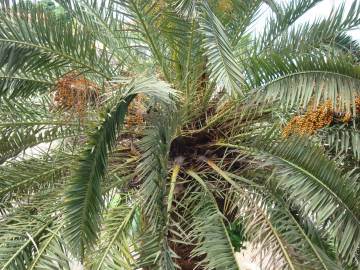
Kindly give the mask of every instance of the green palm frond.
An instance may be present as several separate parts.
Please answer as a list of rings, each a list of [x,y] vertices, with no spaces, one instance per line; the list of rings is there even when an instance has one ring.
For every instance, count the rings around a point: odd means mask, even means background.
[[[175,10],[177,13],[186,18],[190,18],[194,16],[197,8],[197,1],[195,0],[176,0],[174,4]]]
[[[282,3],[271,0],[161,0],[52,0],[0,0],[0,270],[57,269],[70,270],[74,261],[86,269],[239,269],[234,240],[239,232],[228,229],[234,226],[244,226],[246,241],[258,251],[262,269],[357,269],[360,264],[359,250],[360,240],[359,169],[360,149],[357,131],[360,89],[359,44],[348,31],[360,26],[360,2],[355,0],[348,11],[343,4],[326,18],[302,23],[303,15],[322,0],[289,0]],[[332,122],[304,139],[293,132],[288,138],[282,137],[282,127],[288,117],[294,117],[286,128],[299,119],[308,121],[318,128],[322,123],[309,111],[323,103],[332,105]],[[272,9],[262,31],[252,31],[264,8]]]
[[[168,51],[167,44],[163,42],[161,34],[159,31],[158,10],[155,9],[156,5],[148,1],[140,0],[141,1],[133,0],[127,0],[125,1],[115,1],[115,3],[119,3],[122,8],[122,12],[129,22],[126,25],[127,31],[136,33],[138,34],[129,38],[134,40],[133,48],[138,48],[138,53],[145,53],[146,57],[151,55],[153,59],[158,65],[166,80],[171,81],[171,75],[168,68],[169,63],[166,58]]]
[[[250,193],[248,198],[241,201],[243,203],[242,207],[247,206],[246,215],[246,233],[256,247],[261,247],[261,254],[259,256],[266,256],[272,253],[271,258],[265,268],[272,269],[342,269],[341,267],[320,250],[320,249],[309,237],[307,233],[291,214],[286,205],[278,205],[277,202],[265,196]]]
[[[336,261],[319,247],[324,245],[321,237],[313,237],[312,227],[306,226],[300,222],[294,214],[295,212],[287,202],[277,194],[276,188],[269,184],[273,174],[267,180],[264,185],[235,174],[229,173],[223,170],[213,162],[207,161],[208,165],[216,172],[227,182],[232,185],[225,197],[231,202],[231,207],[225,212],[236,213],[235,220],[245,225],[246,235],[253,245],[260,248],[257,255],[267,263],[262,266],[266,269],[313,269],[342,269]]]
[[[159,207],[163,196],[163,189],[165,188],[167,175],[167,159],[170,149],[170,144],[173,138],[176,126],[176,120],[172,117],[170,117],[166,120],[159,118],[157,123],[155,122],[155,127],[153,130],[149,130],[140,143],[140,148],[143,153],[142,159],[138,167],[140,180],[141,178],[144,183],[142,192],[144,197],[142,198],[147,206],[145,210],[145,215],[147,215],[150,221],[150,224],[158,225],[159,221],[158,219],[164,218],[161,213],[163,211],[162,207]],[[173,112],[169,112],[170,116]]]
[[[295,269],[297,262],[295,254],[287,244],[278,228],[276,228],[274,221],[267,213],[266,205],[264,203],[261,199],[254,205],[247,202],[250,208],[248,213],[245,212],[247,221],[246,222],[245,232],[250,238],[255,245],[261,247],[260,254],[258,254],[261,260],[266,260],[265,257],[267,253],[271,253],[271,257],[264,267],[266,269]],[[288,228],[289,232],[290,228]]]
[[[268,226],[272,228],[271,233],[279,234],[275,241],[283,241],[285,250],[281,252],[289,252],[289,254],[293,260],[293,267],[303,269],[334,269],[342,269],[342,267],[320,249],[317,242],[312,239],[304,228],[293,215],[290,208],[282,199],[275,196],[260,194],[250,194],[250,196],[242,202],[246,205],[246,200],[253,200],[251,207],[249,209],[247,225],[248,234],[254,235],[255,239],[260,240],[260,246],[263,246],[262,239],[269,239],[269,249],[271,250],[276,243],[272,244],[270,239],[275,240],[275,239],[262,234],[263,232],[261,223],[257,224],[259,226],[254,226],[252,209],[257,207],[262,208],[258,210],[260,215],[265,215],[264,221],[268,222]]]
[[[158,267],[161,269],[176,269],[174,259],[176,256],[169,246],[169,228],[171,221],[168,210],[171,203],[171,188],[167,189],[168,168],[167,168],[171,142],[175,135],[179,119],[172,109],[168,108],[165,116],[161,114],[153,120],[153,128],[148,130],[139,145],[142,153],[142,158],[137,169],[139,181],[143,183],[140,191],[141,201],[144,206],[143,213],[147,220],[145,227],[151,234],[153,238],[147,247],[144,247],[140,254],[140,259],[135,263],[140,266]],[[166,196],[170,201],[166,204]]]
[[[4,244],[0,246],[3,255],[0,258],[0,266],[2,270],[9,269],[28,269],[31,263],[31,255],[35,247],[33,239],[37,239],[43,233],[44,233],[49,224],[44,225],[27,223],[23,224],[16,224],[16,223],[12,226],[18,228],[16,232],[7,231],[3,228],[1,233],[7,237],[1,237],[1,239],[6,245]],[[18,237],[19,234],[22,237]]]
[[[37,253],[30,266],[28,269],[30,270],[37,269],[70,270],[69,257],[65,250],[63,245],[64,241],[62,235],[62,231],[65,223],[55,223],[54,225],[50,226],[46,229],[46,233],[42,234],[39,240],[40,244],[37,248]]]
[[[341,52],[342,53],[348,54],[352,57],[353,57],[355,62],[359,62],[359,56],[360,46],[359,42],[350,35],[347,33],[342,33],[337,36],[336,37],[334,43],[335,48]]]
[[[191,203],[189,206],[193,217],[193,222],[190,226],[193,228],[189,237],[194,239],[195,243],[195,247],[192,253],[192,257],[204,257],[200,264],[205,269],[239,269],[235,257],[234,252],[224,221],[224,217],[219,209],[216,201],[211,192],[208,188],[205,181],[200,175],[193,171],[186,172],[195,179],[203,189],[193,192],[195,198],[192,198]]]
[[[252,85],[261,89],[257,94],[256,100],[260,101],[279,101],[281,105],[288,109],[293,107],[305,109],[312,101],[314,107],[327,100],[331,100],[333,107],[341,109],[350,112],[354,111],[355,105],[355,98],[358,94],[359,85],[358,66],[352,63],[350,58],[340,58],[332,59],[324,55],[318,54],[302,56],[295,56],[274,54],[263,58],[252,58],[247,66],[252,78]]]
[[[125,66],[131,68],[128,57],[132,57],[133,61],[135,57],[131,51],[131,44],[128,43],[126,38],[132,35],[126,31],[123,26],[126,25],[121,14],[121,6],[113,1],[107,1],[103,0],[101,1],[87,0],[75,1],[57,0],[56,2],[58,3],[75,18],[79,21],[86,30],[93,33],[94,37],[101,42],[103,46],[112,51],[118,62]]]
[[[0,135],[0,164],[6,161],[19,155],[19,154],[27,149],[30,149],[43,143],[50,143],[54,142],[61,144],[62,140],[74,137],[80,134],[70,128],[63,127],[59,126],[53,126],[51,127],[30,127],[26,128],[22,127],[10,129],[5,129],[1,130]]]
[[[61,197],[62,184],[58,184],[51,189],[38,193],[23,206],[14,209],[3,215],[4,218],[0,220],[0,270],[17,269],[29,269],[37,255],[43,256],[40,251],[44,252],[40,247],[46,243],[47,235],[53,231],[56,226],[55,224],[61,209],[55,202]],[[50,267],[56,265],[60,267],[67,264],[68,258],[64,256],[61,258],[59,257],[51,262]],[[46,251],[50,255],[52,251],[56,252],[56,249]],[[59,256],[62,253],[58,252]],[[41,261],[44,262],[42,257]]]
[[[272,12],[274,12],[277,16],[281,16],[281,8],[278,3],[275,2],[277,1],[271,0],[263,0],[263,2],[271,8]]]
[[[102,233],[103,234],[101,248],[95,252],[94,256],[89,264],[92,269],[110,269],[118,267],[122,267],[124,269],[134,269],[130,267],[134,264],[133,252],[135,251],[130,248],[134,248],[132,238],[128,235],[134,235],[137,229],[134,223],[138,209],[138,208],[131,205],[131,207],[122,204],[120,205],[109,209],[104,221],[105,227]]]
[[[240,43],[241,39],[251,31],[251,25],[259,18],[260,14],[259,15],[260,8],[263,2],[262,0],[246,1],[241,0],[239,1],[232,1],[233,6],[232,7],[234,10],[231,15],[231,19],[226,20],[225,27],[230,36],[231,42],[234,47],[242,45]]]
[[[342,37],[350,30],[356,28],[360,21],[359,12],[360,2],[354,1],[349,9],[345,8],[344,2],[337,10],[333,10],[330,16],[323,19],[319,19],[313,23],[306,23],[299,26],[290,28],[279,35],[273,43],[271,48],[266,49],[269,51],[281,51],[286,50],[307,52],[312,51],[315,49],[322,49],[329,50],[333,49],[333,46],[340,46]]]
[[[272,43],[288,29],[306,12],[323,0],[297,0],[293,1],[290,1],[286,3],[274,5],[274,1],[266,1],[275,11],[275,15],[270,17],[266,22],[266,25],[263,32],[257,42],[257,44],[255,47],[258,51],[262,51],[272,46]]]
[[[251,186],[254,185],[259,188],[259,186],[245,178],[230,174],[222,169],[211,161],[206,161],[209,166],[233,187],[228,195],[228,200],[235,200],[234,204],[228,211],[237,211],[236,220],[243,222],[245,226],[245,233],[249,239],[255,246],[261,247],[255,256],[258,256],[263,263],[262,266],[265,269],[296,269],[297,259],[295,251],[287,246],[286,240],[286,235],[282,236],[281,232],[273,222],[281,222],[280,215],[275,215],[273,220],[271,205],[268,208],[266,197],[261,195],[262,194]],[[286,234],[292,232],[287,223],[287,227],[282,232]],[[237,182],[232,178],[238,178],[244,186]],[[265,258],[266,255],[271,257]],[[247,187],[249,183],[251,187]]]
[[[10,98],[17,97],[27,97],[35,93],[44,93],[48,91],[53,86],[53,82],[46,77],[41,76],[27,72],[26,74],[18,72],[14,73],[8,72],[5,70],[0,70],[0,97],[6,97]]]
[[[0,114],[2,121],[0,124],[0,164],[16,156],[27,149],[34,147],[42,143],[59,143],[63,140],[79,136],[83,131],[78,122],[68,121],[64,121],[61,114],[51,111],[51,102],[46,98],[42,98],[37,100],[28,100],[18,99],[17,101],[11,100],[0,100],[1,105]]]
[[[343,177],[343,173],[336,168],[335,164],[326,157],[320,148],[312,146],[309,141],[292,139],[282,143],[270,144],[258,148],[265,152],[259,155],[259,158],[266,158],[265,164],[275,166],[276,185],[288,195],[290,200],[301,208],[305,213],[313,215],[317,222],[322,223],[331,220],[329,229],[333,234],[337,242],[337,248],[342,257],[346,262],[351,263],[355,256],[360,242],[360,231],[359,206],[357,202],[358,190],[357,183]]]
[[[83,156],[79,161],[80,165],[68,187],[66,195],[66,215],[69,223],[66,229],[67,236],[73,248],[73,253],[81,259],[84,255],[84,247],[92,247],[97,237],[100,225],[100,214],[103,206],[103,202],[101,194],[101,187],[100,183],[106,172],[107,160],[107,155],[115,142],[117,134],[123,123],[126,113],[129,104],[135,96],[129,95],[120,100],[115,108],[110,109],[105,113],[105,117],[103,122],[91,137],[88,148],[84,151]]]
[[[1,25],[0,32],[0,46],[1,56],[0,66],[7,71],[4,75],[10,75],[16,72],[22,72],[33,71],[45,73],[55,73],[64,72],[61,70],[78,70],[84,72],[90,72],[103,78],[112,78],[112,72],[110,64],[111,56],[105,51],[98,53],[96,42],[91,33],[86,31],[72,20],[57,17],[53,14],[42,10],[38,6],[34,6],[30,1],[14,1],[11,7],[6,5],[6,1],[0,4],[0,8],[7,11],[1,13],[0,18]]]
[[[67,235],[73,249],[73,253],[81,259],[84,255],[84,248],[92,248],[97,238],[100,226],[101,218],[101,212],[103,208],[103,201],[101,193],[101,182],[106,173],[108,161],[108,153],[111,152],[124,121],[128,106],[137,94],[141,93],[160,98],[165,102],[170,103],[173,90],[165,83],[152,79],[140,79],[134,81],[111,101],[103,115],[103,121],[94,132],[90,136],[88,144],[79,161],[79,167],[68,186],[66,196],[66,215],[69,223],[66,229]]]
[[[62,181],[63,176],[65,176],[68,169],[69,171],[69,161],[74,157],[66,154],[61,155],[59,153],[58,156],[33,158],[20,161],[7,162],[9,163],[0,167],[0,177],[1,181],[0,188],[1,203],[9,202],[13,202],[20,205],[24,203],[22,200],[28,196],[32,196],[33,192],[37,192],[38,190],[48,186],[52,186]]]
[[[360,158],[360,135],[357,129],[344,126],[340,126],[338,127],[334,127],[326,128],[319,133],[320,138],[329,148],[329,150],[333,151],[337,155],[351,155],[357,162]]]
[[[203,41],[204,53],[208,59],[207,65],[210,72],[210,78],[215,81],[219,88],[220,89],[224,89],[230,93],[237,94],[243,94],[244,92],[243,86],[244,82],[244,77],[239,65],[236,61],[232,50],[230,41],[220,21],[212,11],[209,5],[203,4],[201,10],[200,30],[203,36]]]

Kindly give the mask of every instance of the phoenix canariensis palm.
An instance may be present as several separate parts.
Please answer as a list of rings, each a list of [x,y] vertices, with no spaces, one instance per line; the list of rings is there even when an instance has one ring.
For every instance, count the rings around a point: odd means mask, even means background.
[[[0,7],[0,208],[0,269],[70,269],[71,260],[81,262],[87,269],[238,269],[232,228],[241,225],[247,240],[257,250],[263,269],[355,269],[359,268],[360,219],[358,163],[360,158],[359,111],[360,81],[359,44],[347,33],[360,25],[360,2],[355,0],[348,11],[343,4],[326,18],[299,24],[298,19],[322,0],[293,0],[281,4],[271,0],[186,0],[160,1],[138,0],[56,0],[60,13],[29,1],[0,0]],[[263,30],[254,33],[253,28],[265,7],[272,10]]]

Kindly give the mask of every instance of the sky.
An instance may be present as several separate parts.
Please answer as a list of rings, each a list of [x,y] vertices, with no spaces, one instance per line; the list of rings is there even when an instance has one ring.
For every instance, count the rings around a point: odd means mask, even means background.
[[[335,8],[339,7],[342,3],[345,3],[345,8],[349,9],[351,5],[355,0],[323,0],[323,1],[319,3],[305,14],[298,21],[298,23],[315,20],[317,18],[328,17],[331,12],[332,9]],[[268,14],[269,14],[269,10],[264,10],[263,15],[255,27],[257,30],[257,28],[261,29],[262,28],[261,24],[265,23],[265,19]],[[359,40],[360,42],[360,28],[359,26],[359,30],[354,30],[350,32],[348,33],[354,37],[352,38]],[[280,2],[286,2],[291,0],[277,0]]]

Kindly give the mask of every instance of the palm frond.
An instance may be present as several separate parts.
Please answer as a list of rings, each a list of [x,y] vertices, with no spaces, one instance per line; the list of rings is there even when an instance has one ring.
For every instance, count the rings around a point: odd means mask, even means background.
[[[245,233],[253,245],[261,249],[255,255],[261,260],[263,269],[296,269],[297,260],[296,253],[288,247],[285,238],[287,236],[282,236],[280,231],[276,228],[275,223],[280,216],[275,216],[275,221],[270,214],[271,206],[268,209],[266,197],[258,191],[261,186],[241,176],[231,174],[223,170],[212,161],[207,159],[207,164],[211,168],[231,185],[231,188],[227,194],[227,200],[231,202],[228,211],[237,213],[234,221],[242,222],[245,227]]]
[[[276,38],[272,44],[271,48],[267,48],[267,51],[275,51],[279,52],[284,50],[288,50],[302,52],[308,52],[316,49],[327,50],[332,50],[333,48],[342,44],[344,37],[348,31],[356,28],[360,21],[360,2],[354,1],[347,11],[343,2],[337,10],[332,11],[331,15],[323,19],[319,19],[311,23],[307,22],[299,26],[289,28]]]
[[[263,90],[256,93],[256,100],[260,101],[279,101],[282,106],[287,109],[296,107],[298,109],[306,109],[310,103],[315,106],[329,99],[332,103],[333,107],[350,112],[355,112],[355,98],[358,94],[359,85],[358,66],[351,63],[351,59],[339,57],[335,59],[318,54],[303,56],[296,56],[274,54],[263,58],[249,58],[247,67],[251,74],[253,86]]]
[[[99,270],[104,268],[111,269],[118,267],[121,267],[125,269],[133,269],[131,265],[134,265],[134,260],[133,256],[134,250],[130,250],[133,248],[133,241],[132,236],[136,230],[134,222],[138,208],[134,206],[129,207],[126,203],[132,203],[125,200],[115,207],[110,208],[105,218],[102,242],[100,246],[101,248],[95,252],[94,256],[89,264],[90,268]]]
[[[241,45],[240,43],[241,39],[251,31],[251,25],[258,19],[259,15],[260,8],[263,2],[262,0],[246,1],[241,0],[239,1],[233,1],[232,11],[231,15],[231,19],[227,19],[225,25],[224,25],[226,29],[229,34],[229,37],[233,46],[236,47]]]
[[[138,34],[131,37],[134,41],[134,48],[139,47],[139,53],[146,53],[145,57],[152,56],[155,61],[158,65],[167,81],[171,81],[171,75],[169,72],[169,64],[167,59],[168,51],[167,44],[163,41],[158,28],[159,24],[157,20],[162,11],[161,3],[157,5],[148,1],[140,0],[141,1],[131,0],[124,1],[113,1],[122,6],[122,13],[128,19],[127,27],[127,31]]]
[[[347,32],[360,25],[360,1],[354,0],[349,11],[342,4],[326,18],[299,25],[299,19],[322,0],[294,0],[281,2],[270,0],[171,0],[54,0],[57,4],[23,0],[0,0],[0,270],[51,269],[70,270],[74,260],[91,270],[110,269],[238,269],[231,228],[242,225],[246,230],[246,239],[258,251],[263,269],[354,269],[359,266],[360,234],[359,174],[360,147],[357,128],[360,90],[359,45]],[[311,108],[331,103],[332,125],[319,129],[309,139],[292,135],[280,139],[281,127],[286,117],[294,113],[311,115]],[[251,32],[264,5],[271,8],[264,31],[258,35]],[[143,78],[152,74],[161,79]]]
[[[39,227],[34,224],[25,223],[27,224],[22,224],[23,228],[22,229],[20,224],[14,224],[14,228],[16,225],[17,231],[11,233],[5,229],[2,229],[2,234],[5,233],[7,234],[0,238],[4,244],[0,246],[3,255],[0,258],[0,264],[1,270],[12,269],[16,269],[23,270],[28,269],[31,263],[31,255],[35,247],[33,239],[37,239],[42,233],[44,233],[49,224],[46,223]],[[18,237],[19,234],[22,237]]]
[[[66,18],[58,18],[54,14],[45,11],[28,1],[13,1],[12,6],[8,5],[8,1],[0,3],[0,7],[3,11],[0,16],[0,48],[1,56],[0,66],[6,71],[5,75],[9,76],[15,72],[19,72],[23,73],[29,71],[48,74],[56,74],[63,73],[63,70],[77,70],[83,72],[89,72],[104,78],[112,78],[112,71],[110,63],[111,57],[104,50],[99,52],[96,42],[91,33],[84,30],[81,26],[73,21]]]
[[[57,183],[61,183],[69,168],[69,162],[74,156],[63,154],[56,154],[49,157],[45,156],[41,156],[37,158],[33,158],[9,162],[7,164],[0,167],[0,181],[1,179],[0,189],[1,203],[10,202],[14,202],[15,205],[22,205],[26,196],[31,197],[33,193],[44,187],[54,186]]]
[[[235,221],[245,225],[246,232],[246,236],[253,246],[259,248],[257,256],[264,262],[263,269],[310,269],[314,267],[317,269],[341,269],[337,262],[320,249],[320,245],[323,245],[321,238],[315,238],[311,236],[310,227],[305,228],[303,224],[299,222],[293,213],[291,206],[286,203],[279,195],[276,189],[270,183],[271,176],[264,184],[247,179],[240,175],[234,174],[223,170],[213,162],[209,160],[207,164],[225,180],[232,186],[226,194],[226,199],[229,206],[226,212],[235,214]],[[243,175],[246,172],[238,172]]]
[[[342,126],[337,127],[336,126],[332,127],[326,128],[320,132],[319,132],[318,136],[322,140],[324,144],[328,146],[330,151],[334,151],[335,155],[344,155],[342,154],[350,155],[356,160],[360,160],[360,135],[358,129]]]
[[[18,156],[27,149],[33,149],[37,146],[43,143],[49,143],[49,147],[52,142],[57,143],[61,145],[61,141],[71,138],[76,136],[80,134],[70,128],[63,127],[59,126],[53,126],[51,127],[21,127],[10,129],[4,129],[0,131],[0,164]]]
[[[97,238],[100,227],[101,216],[101,212],[103,208],[103,201],[101,191],[101,182],[106,173],[108,161],[108,153],[111,152],[124,121],[128,106],[137,94],[142,93],[162,99],[163,102],[171,103],[171,92],[175,92],[167,84],[153,79],[140,79],[134,81],[116,96],[103,114],[103,120],[95,131],[90,135],[88,144],[79,161],[79,166],[76,170],[74,176],[68,185],[66,196],[66,214],[68,222],[66,229],[66,233],[74,255],[83,259],[85,248],[92,248]]]
[[[80,135],[83,131],[78,122],[64,121],[61,116],[50,110],[52,105],[47,98],[39,98],[35,100],[31,99],[30,100],[18,99],[16,101],[4,99],[0,101],[1,106],[0,113],[2,121],[0,124],[0,164],[16,156],[27,149],[34,147],[42,143],[59,143],[63,140]]]
[[[203,43],[204,53],[207,58],[207,66],[210,72],[210,78],[215,81],[220,90],[224,88],[227,92],[234,94],[243,94],[244,90],[243,88],[244,78],[241,69],[234,56],[229,39],[220,21],[212,11],[209,5],[205,4],[201,7],[200,30],[203,36]]]
[[[263,0],[263,2],[271,8],[272,12],[274,12],[277,16],[281,16],[281,8],[278,3],[275,2],[277,1],[271,0]]]
[[[356,199],[358,195],[359,188],[357,183],[345,178],[342,172],[336,168],[335,164],[328,159],[320,148],[312,146],[308,140],[302,139],[291,139],[281,143],[270,143],[266,146],[258,147],[264,154],[259,154],[259,158],[266,159],[265,165],[270,165],[275,167],[276,181],[278,188],[288,195],[290,200],[298,206],[306,213],[313,216],[319,224],[324,224],[327,220],[331,220],[329,228],[336,240],[338,252],[347,263],[351,264],[356,254],[360,241],[360,230],[359,207]]]
[[[249,196],[240,201],[239,207],[246,208],[245,213],[246,235],[252,239],[252,243],[261,249],[259,256],[266,262],[268,254],[271,253],[271,258],[264,267],[270,269],[324,269],[329,270],[342,269],[342,267],[327,256],[310,238],[304,229],[293,216],[287,208],[289,207],[283,204],[282,200],[276,200],[263,194],[249,192]],[[243,218],[240,214],[239,219]]]
[[[80,258],[84,257],[84,247],[91,248],[97,238],[97,234],[100,226],[100,214],[102,210],[103,204],[101,193],[101,187],[100,183],[105,174],[106,170],[108,153],[111,149],[116,139],[117,134],[123,123],[127,111],[127,107],[135,96],[129,95],[119,101],[116,107],[106,111],[104,120],[96,131],[90,138],[89,147],[83,152],[83,156],[79,162],[79,166],[72,180],[68,185],[65,202],[67,219],[69,223],[66,228],[66,233],[73,251],[74,255]]]
[[[70,270],[69,256],[64,248],[64,240],[61,234],[65,223],[56,223],[46,229],[46,233],[42,234],[39,240],[39,245],[37,249],[36,257],[32,261],[31,266],[27,269],[32,270],[37,269]]]
[[[113,1],[100,0],[102,1],[87,0],[75,1],[57,0],[56,2],[62,6],[67,11],[88,31],[93,33],[94,37],[108,50],[112,51],[119,64],[131,68],[129,61],[129,56],[133,61],[135,57],[131,49],[133,47],[128,42],[128,37],[131,36],[123,27],[125,24],[124,17],[121,13],[121,6]]]
[[[35,93],[43,93],[48,91],[53,86],[53,82],[46,77],[41,76],[27,72],[26,74],[18,72],[14,73],[8,72],[5,70],[0,70],[0,97],[6,97],[10,98],[19,97],[27,97]]]
[[[147,264],[152,267],[160,267],[160,269],[176,269],[173,258],[176,256],[169,246],[168,229],[169,231],[169,214],[165,205],[167,196],[168,160],[171,142],[175,135],[179,119],[172,109],[170,107],[166,113],[166,117],[162,114],[155,118],[153,122],[154,127],[146,131],[146,133],[139,146],[142,153],[142,158],[137,169],[139,179],[142,183],[140,194],[142,203],[144,206],[143,213],[147,220],[146,227],[153,234],[153,239],[148,246],[143,249],[136,264],[142,266]]]
[[[272,8],[275,12],[275,16],[271,16],[266,22],[265,28],[263,32],[256,42],[258,44],[254,47],[259,51],[262,51],[267,48],[271,46],[274,41],[280,36],[298,20],[301,16],[318,3],[323,0],[295,0],[286,3],[274,5],[273,1],[266,1]]]
[[[274,195],[267,195],[261,194],[253,196],[249,194],[254,201],[254,205],[261,205],[265,207],[264,214],[268,216],[268,222],[270,222],[275,230],[279,233],[280,237],[284,242],[288,251],[293,259],[296,267],[307,269],[307,268],[324,269],[329,270],[342,269],[342,267],[333,259],[329,257],[311,237],[306,229],[302,225],[293,215],[290,208],[282,199],[277,196],[275,190]],[[266,239],[266,237],[260,236],[261,232],[254,228],[252,222],[252,214],[250,209],[249,218],[249,225],[248,230],[255,234],[257,239]],[[257,202],[257,196],[261,196],[264,201],[264,204]]]
[[[234,254],[234,250],[224,223],[224,217],[218,207],[215,199],[206,184],[205,180],[194,171],[188,171],[187,173],[195,179],[203,189],[193,192],[190,207],[193,217],[192,232],[190,232],[190,236],[195,244],[195,247],[192,253],[193,258],[203,258],[199,264],[206,269],[239,269]]]
[[[29,269],[35,257],[40,254],[41,246],[45,243],[44,240],[56,226],[61,208],[55,202],[61,198],[62,183],[42,192],[37,193],[34,197],[25,204],[20,207],[15,208],[11,211],[4,214],[0,220],[0,270],[17,269]],[[66,264],[67,259],[65,257],[54,258],[49,267],[57,265],[60,267]],[[61,251],[56,254],[60,255]],[[48,253],[51,254],[51,249]]]
[[[178,0],[174,2],[174,8],[177,13],[182,16],[186,18],[192,18],[195,14],[197,7],[197,1],[195,0]]]

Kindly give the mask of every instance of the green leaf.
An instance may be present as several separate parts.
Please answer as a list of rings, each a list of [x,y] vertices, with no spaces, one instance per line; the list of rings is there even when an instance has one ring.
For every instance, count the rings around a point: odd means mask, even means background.
[[[345,261],[350,264],[354,258],[358,247],[360,243],[360,206],[357,199],[358,195],[359,187],[357,183],[346,178],[343,172],[336,168],[335,164],[324,155],[323,150],[318,147],[313,146],[309,140],[293,138],[283,142],[275,143],[270,143],[256,147],[264,153],[257,156],[260,158],[266,158],[265,165],[270,165],[275,167],[277,186],[284,192],[289,195],[289,199],[299,207],[305,214],[313,216],[319,224],[325,224],[326,220],[331,220],[328,226],[330,232],[334,235],[337,245],[338,252]]]
[[[207,66],[210,72],[210,78],[215,81],[220,90],[221,89],[225,88],[225,90],[232,94],[238,94],[242,95],[244,92],[243,86],[244,82],[244,77],[239,65],[236,61],[231,44],[221,23],[207,4],[203,4],[201,9],[200,26],[200,31],[203,36],[203,43],[204,53],[207,58]]]
[[[41,269],[66,270],[70,270],[69,257],[65,250],[63,245],[64,241],[61,235],[64,223],[57,223],[50,227],[46,229],[46,233],[40,237],[39,242],[40,242],[36,256],[33,260],[28,270]]]
[[[48,78],[36,75],[32,75],[29,71],[25,74],[19,73],[12,74],[7,72],[0,69],[0,97],[6,97],[10,98],[17,97],[27,97],[32,95],[35,93],[43,93],[47,91],[53,86],[53,82],[48,79]]]
[[[75,170],[74,175],[68,185],[65,199],[66,215],[68,223],[65,231],[74,255],[83,258],[85,249],[92,249],[97,239],[101,221],[101,214],[104,204],[101,189],[101,182],[107,172],[108,156],[116,142],[119,133],[124,121],[128,106],[138,93],[142,93],[157,98],[166,104],[171,104],[175,93],[168,84],[151,78],[134,80],[121,91],[111,101],[112,106],[109,105],[103,115],[104,120],[89,137],[89,141],[79,161],[78,168]]]
[[[132,236],[135,230],[134,226],[134,222],[138,209],[135,204],[130,207],[126,204],[131,202],[124,200],[119,205],[113,208],[109,209],[104,222],[104,227],[101,239],[100,249],[95,251],[94,258],[90,257],[91,265],[91,269],[101,270],[102,269],[112,269],[120,266],[126,269],[134,269],[130,267],[134,264],[134,260],[131,248],[133,248],[133,241]]]
[[[45,11],[38,6],[34,5],[29,1],[18,0],[13,2],[11,6],[6,1],[0,2],[0,7],[4,12],[0,13],[0,67],[4,69],[6,76],[11,76],[16,72],[26,73],[30,70],[33,75],[35,71],[39,74],[44,73],[48,74],[53,73],[57,74],[62,73],[66,70],[78,70],[82,72],[89,72],[103,79],[108,79],[112,77],[111,56],[105,51],[101,51],[97,48],[96,41],[91,33],[86,31],[77,23],[64,17],[59,18],[55,14]]]
[[[190,238],[196,239],[195,247],[192,251],[192,258],[197,258],[204,255],[200,265],[204,267],[204,269],[239,269],[234,254],[234,250],[224,222],[224,217],[217,205],[215,198],[208,188],[204,179],[195,172],[190,170],[186,172],[199,183],[202,188],[199,192],[193,192],[195,198],[192,197],[189,207],[191,211],[194,220],[191,225],[192,231],[190,234]]]
[[[318,3],[323,0],[295,0],[286,2],[282,4],[278,4],[271,0],[266,0],[265,2],[270,5],[270,6],[275,13],[275,16],[271,16],[266,22],[264,30],[260,37],[259,36],[255,42],[257,44],[253,47],[258,51],[262,51],[266,49],[271,49],[272,46],[275,40],[285,32],[305,13],[312,8]]]
[[[306,269],[314,267],[317,269],[342,269],[333,259],[329,258],[325,252],[321,252],[318,244],[318,240],[314,242],[306,229],[298,221],[293,215],[292,210],[281,197],[278,191],[272,186],[267,184],[263,186],[245,178],[222,170],[221,168],[211,161],[207,161],[208,165],[232,186],[226,196],[229,201],[231,206],[229,210],[233,216],[235,211],[235,222],[240,222],[245,225],[245,232],[252,245],[259,248],[258,255],[261,261],[264,256],[269,256],[264,265],[264,269],[271,269],[275,267],[278,269]],[[274,176],[272,174],[267,182]]]
[[[308,55],[301,55],[297,56],[284,54],[273,54],[263,58],[257,57],[248,59],[247,67],[251,77],[253,87],[258,87],[258,91],[255,92],[255,101],[260,102],[268,101],[273,102],[278,101],[280,105],[287,109],[293,108],[300,109],[306,109],[310,103],[315,106],[327,100],[331,100],[333,107],[350,112],[355,112],[355,98],[359,93],[360,80],[359,73],[359,67],[351,63],[351,59],[344,57],[331,58],[320,54]]]
[[[302,52],[309,52],[316,50],[332,51],[338,47],[341,48],[348,31],[357,27],[360,21],[360,2],[354,1],[348,10],[343,3],[336,9],[332,10],[331,14],[323,19],[319,19],[314,22],[307,22],[295,27],[291,27],[280,33],[267,49],[264,53],[271,52],[293,51]],[[307,1],[300,1],[301,3]],[[356,49],[356,45],[355,47],[352,49]]]
[[[140,191],[141,203],[143,206],[143,214],[147,221],[146,227],[150,237],[145,247],[141,249],[136,265],[140,267],[145,267],[174,270],[176,269],[174,260],[177,256],[171,248],[170,244],[171,240],[169,230],[173,222],[170,217],[167,207],[167,199],[171,199],[171,191],[167,192],[168,164],[171,143],[176,133],[179,122],[177,112],[172,108],[167,107],[164,111],[158,114],[151,122],[153,127],[147,130],[138,146],[143,154],[137,169],[137,174],[140,182],[142,183]],[[169,210],[174,211],[170,206]]]
[[[327,128],[321,130],[317,136],[320,137],[323,143],[329,145],[329,150],[334,151],[335,154],[340,155],[347,155],[345,156],[351,155],[356,161],[360,160],[360,136],[359,131],[355,129],[350,127],[341,126],[337,127],[336,126]]]
[[[41,156],[37,158],[18,159],[17,161],[8,162],[6,165],[0,166],[0,194],[3,203],[7,201],[12,201],[16,199],[21,201],[17,203],[22,205],[21,199],[25,199],[25,196],[31,196],[32,192],[37,192],[43,188],[54,184],[54,183],[63,181],[63,177],[66,171],[70,169],[69,162],[74,156],[60,155],[59,153],[58,156],[46,157]]]
[[[132,47],[129,43],[129,38],[124,27],[126,23],[120,14],[121,6],[113,1],[109,1],[103,0],[99,1],[89,0],[82,0],[78,1],[74,0],[55,0],[60,5],[79,22],[81,23],[86,30],[92,33],[97,40],[99,40],[107,50],[111,50],[121,65],[131,68],[131,62],[129,62],[129,58],[134,59],[135,57],[133,54]]]
[[[14,157],[18,156],[21,152],[34,147],[42,143],[51,143],[56,141],[59,143],[67,138],[75,137],[79,135],[83,132],[83,128],[80,127],[78,122],[65,121],[60,118],[64,115],[58,115],[51,110],[53,104],[46,98],[41,97],[36,99],[26,99],[8,100],[4,99],[0,100],[0,116],[2,120],[0,124],[0,164]]]
[[[106,111],[104,120],[90,138],[87,149],[83,152],[82,157],[79,161],[79,166],[68,185],[65,199],[66,215],[68,223],[65,231],[74,255],[82,259],[86,248],[92,248],[97,238],[97,234],[100,228],[101,217],[101,213],[103,206],[103,201],[101,193],[101,182],[106,172],[108,154],[111,150],[116,140],[119,131],[123,124],[128,106],[135,96],[134,94],[126,96],[118,102],[115,107]]]

